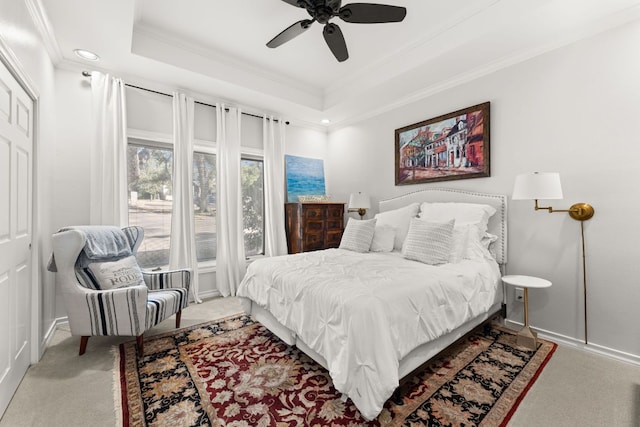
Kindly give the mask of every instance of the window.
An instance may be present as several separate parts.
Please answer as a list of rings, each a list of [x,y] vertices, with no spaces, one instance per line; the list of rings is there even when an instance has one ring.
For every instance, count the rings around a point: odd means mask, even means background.
[[[246,257],[264,254],[264,183],[263,160],[244,158],[241,161],[241,178],[243,217],[244,240],[245,253]]]
[[[169,256],[172,204],[172,183],[173,153],[171,149],[150,145],[134,144],[130,143],[127,150],[129,224],[144,227],[145,235],[137,254],[138,262],[142,268],[151,268],[169,265]]]
[[[128,190],[129,224],[143,227],[145,236],[137,253],[138,262],[142,268],[151,269],[169,265],[171,222],[173,203],[172,178],[173,162],[173,150],[161,143],[151,142],[140,142],[136,140],[128,145]],[[195,151],[193,158],[193,189],[195,244],[198,263],[210,263],[215,261],[217,253],[216,224],[217,205],[216,176],[216,155],[210,152]],[[264,179],[263,160],[258,157],[246,157],[241,159],[241,183],[245,255],[249,257],[264,254]]]
[[[193,187],[196,254],[199,263],[213,261],[216,259],[217,248],[216,229],[216,158],[214,154],[194,152],[193,161]]]

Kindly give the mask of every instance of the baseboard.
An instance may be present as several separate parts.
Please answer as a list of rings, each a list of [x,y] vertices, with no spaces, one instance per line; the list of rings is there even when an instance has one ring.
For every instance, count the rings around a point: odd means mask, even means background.
[[[198,297],[202,300],[205,300],[220,297],[222,296],[219,290],[215,289],[213,290],[212,290],[201,292],[198,293]]]
[[[40,348],[40,352],[39,359],[41,358],[45,351],[49,346],[54,336],[57,329],[62,325],[68,324],[68,317],[65,316],[54,319],[49,328],[43,337]]]
[[[534,327],[535,330],[540,338],[547,339],[560,345],[570,347],[600,355],[616,360],[631,364],[636,366],[640,366],[640,356],[620,351],[596,344],[590,343],[585,344],[584,341],[575,338]],[[506,319],[504,324],[508,327],[517,330],[523,327],[523,323],[517,322],[507,319]]]

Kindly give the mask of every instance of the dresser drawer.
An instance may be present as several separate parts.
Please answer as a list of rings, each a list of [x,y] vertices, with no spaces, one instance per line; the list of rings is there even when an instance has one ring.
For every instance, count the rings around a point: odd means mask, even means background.
[[[342,234],[343,234],[341,230],[336,230],[338,231],[331,231],[327,232],[327,236],[326,247],[329,248],[335,248],[339,247],[341,240]]]
[[[313,219],[315,220],[307,220],[304,225],[304,233],[323,234],[323,233],[325,229],[325,222],[321,220],[317,220]]]
[[[320,206],[305,206],[303,209],[303,217],[308,220],[311,219],[324,219],[326,216],[326,210],[324,207]]]
[[[305,233],[303,237],[304,251],[320,250],[325,248],[324,236],[323,233]]]
[[[343,219],[341,218],[337,218],[335,219],[329,219],[326,221],[327,225],[327,230],[342,230],[343,228]]]
[[[343,219],[344,211],[344,205],[340,204],[336,204],[338,205],[331,205],[327,206],[327,218],[332,219],[337,219],[341,220]]]

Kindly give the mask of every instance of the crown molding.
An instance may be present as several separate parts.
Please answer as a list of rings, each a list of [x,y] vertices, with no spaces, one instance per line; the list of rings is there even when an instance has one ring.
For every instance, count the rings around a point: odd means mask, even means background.
[[[432,85],[391,102],[380,103],[378,108],[370,109],[359,114],[354,115],[346,119],[332,124],[329,129],[333,131],[367,120],[393,110],[406,106],[447,90],[475,80],[550,52],[570,45],[640,19],[640,6],[633,7],[620,11],[609,16],[587,30],[576,32],[562,39],[556,40],[552,43],[534,48],[516,55],[505,57],[465,73],[458,75],[434,85]]]
[[[340,95],[349,91],[354,92],[371,90],[371,86],[380,85],[419,65],[414,61],[421,57],[423,62],[429,59],[419,50],[425,49],[426,45],[447,32],[451,31],[492,7],[502,0],[483,0],[476,2],[463,10],[457,15],[444,22],[442,26],[433,30],[428,30],[418,38],[408,43],[398,47],[391,53],[381,55],[374,61],[347,76],[343,76],[340,80],[328,86],[325,91],[325,106],[330,108],[330,104],[341,104]],[[370,76],[374,76],[372,81]]]
[[[275,83],[281,85],[286,85],[305,93],[313,97],[320,97],[324,94],[321,88],[293,78],[288,76],[284,76],[280,73],[260,67],[232,55],[219,51],[214,50],[193,42],[186,41],[175,34],[171,34],[141,22],[137,22],[134,26],[133,31],[134,39],[136,34],[155,40],[159,42],[204,58],[225,67],[234,69],[241,74],[250,74]],[[144,55],[144,53],[136,52],[140,55]]]
[[[25,4],[36,28],[40,34],[46,49],[54,65],[57,66],[63,59],[63,55],[56,38],[51,24],[40,0],[25,0]]]
[[[12,74],[17,78],[30,97],[34,100],[38,100],[40,91],[38,87],[25,71],[20,61],[13,51],[5,41],[0,33],[0,62],[4,63]]]

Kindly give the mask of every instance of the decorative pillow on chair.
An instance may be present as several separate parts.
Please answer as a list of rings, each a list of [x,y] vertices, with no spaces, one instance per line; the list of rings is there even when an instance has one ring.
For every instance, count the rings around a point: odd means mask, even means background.
[[[341,249],[345,249],[357,252],[368,252],[372,242],[376,224],[376,219],[364,220],[357,220],[350,218],[345,228],[339,247]]]
[[[426,264],[435,265],[444,264],[449,262],[451,250],[454,225],[455,221],[451,220],[447,222],[430,222],[414,218],[411,221],[407,235],[402,250],[404,258],[422,262]]]
[[[130,256],[116,261],[98,262],[90,263],[85,271],[91,275],[91,280],[97,290],[107,290],[139,285],[144,283],[144,281],[141,270],[134,256]]]

